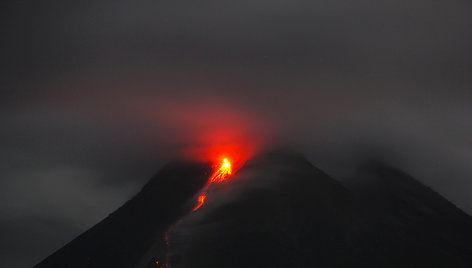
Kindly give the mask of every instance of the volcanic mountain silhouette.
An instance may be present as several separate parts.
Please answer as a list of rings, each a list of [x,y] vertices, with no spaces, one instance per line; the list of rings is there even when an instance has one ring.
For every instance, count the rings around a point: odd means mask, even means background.
[[[203,163],[172,163],[166,166],[146,184],[138,194],[105,219],[44,260],[34,267],[165,267],[165,262],[170,267],[429,267],[472,267],[472,219],[445,199],[403,172],[379,163],[372,163],[356,176],[356,183],[343,185],[312,165],[301,155],[284,152],[276,152],[257,156],[251,159],[226,183],[211,189],[210,200],[196,212],[192,212],[195,197],[211,175],[210,165]]]

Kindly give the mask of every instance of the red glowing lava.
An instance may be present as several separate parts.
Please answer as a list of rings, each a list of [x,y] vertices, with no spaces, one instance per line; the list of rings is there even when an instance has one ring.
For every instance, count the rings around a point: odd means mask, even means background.
[[[192,210],[195,211],[202,206],[206,198],[206,195],[202,195],[198,197],[198,205]]]
[[[231,168],[231,163],[227,160],[229,159],[224,158],[222,163],[219,169],[215,171],[211,177],[210,178],[210,183],[218,182],[217,183],[224,181],[230,176],[232,171]]]
[[[219,167],[211,176],[207,184],[208,185],[204,188],[207,189],[210,184],[215,183],[220,183],[226,181],[232,173],[232,165],[230,161],[226,158],[224,158],[221,163]],[[192,210],[195,211],[201,207],[204,203],[206,198],[206,190],[205,191],[204,189],[204,193],[198,197],[198,202],[197,206]]]

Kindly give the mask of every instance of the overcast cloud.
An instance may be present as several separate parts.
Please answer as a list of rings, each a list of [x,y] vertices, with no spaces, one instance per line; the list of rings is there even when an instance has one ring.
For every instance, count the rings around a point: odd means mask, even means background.
[[[336,0],[332,1],[203,1],[184,3],[157,1],[4,1],[0,6],[0,86],[2,93],[0,100],[0,225],[2,232],[0,244],[8,246],[2,253],[1,267],[30,267],[106,216],[131,196],[166,162],[190,149],[204,148],[212,143],[241,143],[252,149],[274,142],[288,144],[309,157],[315,165],[341,180],[366,159],[376,158],[406,171],[450,200],[468,213],[472,214],[472,93],[471,89],[472,51],[472,3],[463,0],[441,1]]]

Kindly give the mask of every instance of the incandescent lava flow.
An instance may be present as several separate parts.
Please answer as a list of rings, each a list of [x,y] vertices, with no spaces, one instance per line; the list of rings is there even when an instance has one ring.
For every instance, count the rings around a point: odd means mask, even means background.
[[[192,210],[195,211],[198,209],[198,208],[202,206],[206,198],[206,195],[200,195],[198,198],[198,202],[197,206]]]
[[[195,211],[201,207],[204,203],[207,196],[206,191],[210,184],[215,183],[220,183],[225,181],[229,178],[232,173],[232,166],[230,161],[226,158],[224,158],[221,163],[219,167],[211,176],[203,192],[198,198],[198,203],[193,210],[194,211]]]
[[[231,175],[232,169],[231,164],[228,160],[227,158],[224,158],[222,163],[219,169],[215,171],[211,177],[210,178],[210,183],[218,182],[217,183],[227,180],[230,175]]]

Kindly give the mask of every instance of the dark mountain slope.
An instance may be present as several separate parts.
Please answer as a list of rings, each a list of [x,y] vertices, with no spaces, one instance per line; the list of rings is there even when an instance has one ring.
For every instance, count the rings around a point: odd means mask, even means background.
[[[358,241],[360,246],[356,248],[358,256],[365,259],[366,264],[373,262],[376,258],[378,262],[389,260],[390,267],[405,267],[425,265],[432,267],[471,267],[472,261],[472,218],[466,214],[440,195],[402,171],[379,162],[371,162],[360,170],[357,175],[348,180],[347,186],[354,194],[357,200],[355,210],[361,222],[359,233],[365,236]],[[372,256],[368,257],[364,252],[372,250]]]
[[[137,195],[102,221],[35,266],[39,268],[48,267],[59,267],[63,268],[70,267],[136,267],[142,263],[154,262],[159,255],[159,261],[165,261],[166,247],[164,240],[165,233],[169,227],[191,209],[187,202],[206,182],[211,170],[209,165],[203,164],[173,163],[166,166],[145,185]]]
[[[339,260],[336,258],[345,247],[344,223],[348,221],[346,217],[346,206],[349,193],[342,185],[314,167],[300,155],[275,153],[259,156],[246,163],[231,180],[228,184],[215,189],[215,195],[221,194],[196,213],[189,215],[180,221],[169,235],[169,267],[334,267]]]
[[[229,183],[231,194],[223,194],[196,214],[188,215],[177,224],[169,236],[169,263],[171,268],[199,267],[398,267],[470,267],[472,252],[470,246],[472,225],[469,217],[436,193],[402,172],[377,165],[370,167],[368,174],[370,180],[362,180],[363,187],[347,189],[298,155],[284,153],[262,155],[248,162]],[[226,192],[223,188],[214,191]]]
[[[39,264],[38,267],[155,267],[156,256],[162,264],[167,261],[164,235],[168,230],[169,246],[168,252],[169,268],[193,267],[335,267],[472,267],[472,223],[471,218],[442,197],[403,172],[381,164],[370,165],[344,186],[315,167],[300,155],[286,152],[278,152],[258,156],[251,159],[225,183],[211,185],[204,191],[208,195],[204,205],[195,212],[190,213],[196,193],[203,187],[210,174],[209,166],[196,164],[174,164],[166,167],[147,184],[141,192],[114,213]]]

